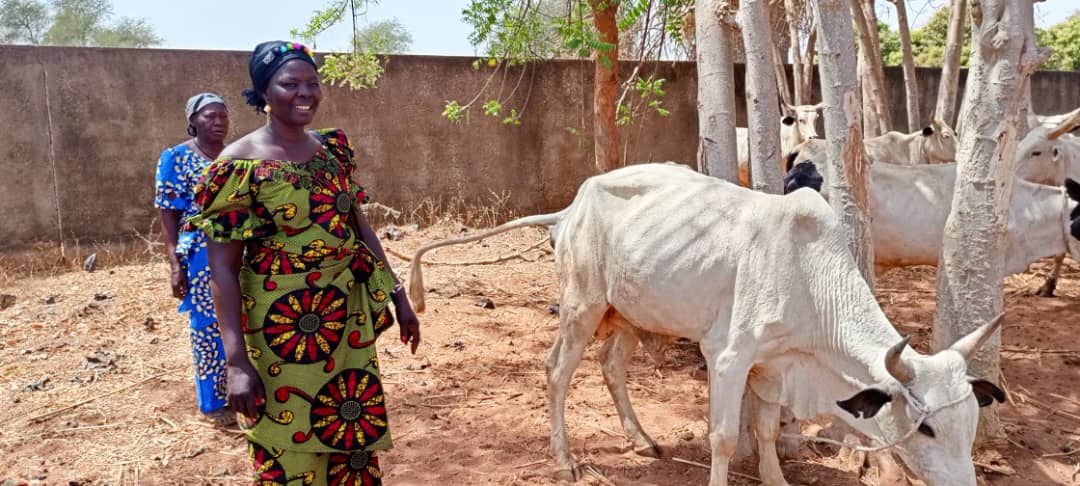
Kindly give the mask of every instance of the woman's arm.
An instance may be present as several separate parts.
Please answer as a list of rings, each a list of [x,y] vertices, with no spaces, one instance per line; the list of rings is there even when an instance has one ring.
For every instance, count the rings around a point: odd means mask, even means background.
[[[356,207],[352,213],[351,218],[355,226],[359,231],[359,237],[384,264],[386,269],[391,275],[395,283],[394,291],[390,294],[397,313],[397,318],[400,329],[402,343],[411,344],[411,351],[414,355],[420,343],[420,336],[419,321],[414,312],[408,299],[407,294],[401,285],[392,269],[378,238],[370,226],[360,207]]]
[[[162,233],[165,245],[165,252],[170,265],[171,271],[170,283],[173,295],[176,299],[181,299],[185,297],[187,289],[187,283],[186,273],[181,264],[178,256],[176,250],[178,243],[179,228],[182,220],[182,212],[177,210],[167,209],[161,209],[162,227]]]
[[[242,262],[244,244],[240,240],[226,243],[208,242],[208,258],[211,275],[212,294],[226,355],[227,370],[228,404],[234,410],[250,418],[257,418],[259,406],[264,399],[265,393],[263,385],[251,363],[248,359],[242,326],[242,295],[239,280],[239,273]]]

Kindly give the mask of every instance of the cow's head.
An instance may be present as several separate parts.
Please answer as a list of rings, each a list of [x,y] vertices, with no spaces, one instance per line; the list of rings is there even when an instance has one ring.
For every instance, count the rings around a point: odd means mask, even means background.
[[[809,139],[820,138],[817,131],[816,126],[822,104],[793,106],[785,103],[781,129],[781,140],[783,150],[788,151]]]
[[[946,163],[955,161],[956,157],[956,136],[955,131],[944,122],[932,116],[930,124],[923,128],[921,132],[922,138],[923,153],[930,163]]]
[[[976,485],[971,453],[980,407],[1004,401],[1004,393],[990,382],[969,377],[967,373],[967,361],[984,342],[999,328],[1003,315],[961,338],[948,348],[932,355],[922,355],[913,351],[905,352],[908,342],[906,338],[885,353],[882,358],[884,367],[891,379],[859,392],[847,400],[837,402],[838,406],[856,419],[847,422],[878,440],[895,445],[895,450],[912,470],[930,485]]]
[[[788,170],[783,179],[784,190],[784,194],[788,194],[801,188],[808,187],[820,193],[823,181],[823,177],[818,171],[814,163],[807,161],[795,165]],[[789,156],[788,160],[789,164],[797,155],[797,153]]]
[[[1025,180],[1046,185],[1060,185],[1063,177],[1074,175],[1069,172],[1072,168],[1066,151],[1062,144],[1071,142],[1066,142],[1059,140],[1044,140],[1032,137],[1033,141],[1026,138],[1021,143],[1018,149],[1018,154],[1020,158],[1016,163],[1016,175]]]

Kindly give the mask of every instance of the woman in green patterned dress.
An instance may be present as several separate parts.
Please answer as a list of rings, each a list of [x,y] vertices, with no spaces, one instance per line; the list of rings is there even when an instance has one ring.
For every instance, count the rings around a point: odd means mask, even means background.
[[[267,115],[268,123],[229,145],[218,160],[208,167],[196,192],[202,211],[189,221],[207,233],[214,302],[226,348],[229,406],[242,415],[257,484],[370,485],[382,483],[375,451],[390,449],[391,443],[374,339],[393,323],[388,304],[394,303],[402,342],[410,344],[414,354],[420,341],[419,323],[400,284],[388,265],[380,243],[359,208],[366,195],[350,178],[354,166],[352,149],[342,130],[307,131],[322,98],[315,61],[309,49],[299,44],[274,41],[257,45],[248,64],[253,87],[245,92],[248,102]]]

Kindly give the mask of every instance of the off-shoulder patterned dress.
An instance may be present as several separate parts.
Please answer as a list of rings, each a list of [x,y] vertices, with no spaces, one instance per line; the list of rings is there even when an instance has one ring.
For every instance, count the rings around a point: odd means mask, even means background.
[[[344,484],[379,485],[381,474],[374,452],[392,447],[375,345],[376,336],[393,323],[388,305],[393,278],[349,225],[349,213],[366,198],[363,189],[352,182],[353,150],[341,130],[321,130],[316,132],[325,145],[310,161],[219,159],[208,167],[195,193],[202,211],[189,220],[215,242],[245,241],[245,255],[239,278],[242,291],[242,325],[249,359],[265,385],[266,402],[258,419],[244,423],[257,484]]]

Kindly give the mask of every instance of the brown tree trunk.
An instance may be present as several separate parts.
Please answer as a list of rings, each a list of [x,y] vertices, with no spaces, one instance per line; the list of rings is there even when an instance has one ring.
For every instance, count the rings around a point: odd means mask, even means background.
[[[777,89],[771,45],[767,0],[742,0],[736,17],[743,35],[746,57],[746,94],[749,142],[749,161],[751,188],[774,194],[782,194],[782,177],[780,171],[779,127],[780,123]]]
[[[733,27],[734,8],[728,0],[695,0],[695,43],[697,47],[699,130],[698,170],[703,173],[738,184],[737,141],[735,129],[736,121],[736,100],[734,90],[734,69],[732,40],[735,33]]]
[[[945,349],[957,339],[998,315],[1002,311],[1005,256],[1005,241],[1016,158],[1018,117],[1023,85],[1047,54],[1037,50],[1030,35],[1024,32],[1025,19],[1033,15],[1031,0],[982,0],[973,6],[972,49],[979,61],[970,66],[967,80],[970,118],[958,140],[957,175],[951,210],[946,222],[938,273],[938,300],[933,329],[933,347],[937,350]],[[1000,376],[999,357],[1000,335],[996,335],[977,351],[967,367],[969,375],[998,383]],[[976,443],[1003,442],[1005,432],[1000,422],[997,405],[981,408]]]
[[[792,96],[785,67],[787,60],[787,55],[790,38],[787,34],[788,30],[787,23],[782,4],[774,0],[768,4],[768,13],[771,36],[770,34],[774,71],[780,100],[783,105],[792,105]]]
[[[594,54],[595,68],[594,91],[594,145],[596,169],[600,172],[607,172],[620,166],[618,137],[616,123],[618,91],[618,57],[619,33],[617,23],[617,12],[619,4],[618,0],[591,0],[595,26],[601,37],[602,41],[617,46],[613,49],[608,51],[595,50]]]
[[[885,133],[891,129],[890,113],[885,100],[885,92],[884,75],[880,55],[880,49],[876,40],[876,15],[867,15],[861,0],[851,0],[850,5],[858,35],[859,45],[859,54],[865,62],[865,86],[870,89],[865,90],[865,98],[871,101],[870,106],[865,106],[863,110],[873,110],[873,116],[877,122],[876,133],[869,136]]]
[[[891,0],[896,7],[901,46],[907,110],[908,130],[913,132],[925,126],[925,122],[921,117],[919,106],[919,92],[913,57],[910,31],[906,9],[906,4],[904,0]]]
[[[814,12],[815,17],[812,28],[808,36],[806,52],[803,58],[803,85],[801,86],[804,104],[811,104],[813,92],[814,66],[814,59],[817,52],[816,42],[817,38],[817,31],[819,22]]]
[[[963,38],[967,19],[967,0],[951,0],[950,17],[946,43],[945,55],[934,113],[937,118],[957,128],[959,134],[959,124],[955,116]]]
[[[849,246],[867,283],[873,288],[874,284],[873,250],[870,229],[868,187],[869,169],[864,158],[859,102],[856,83],[855,41],[852,29],[851,4],[844,0],[818,0],[817,5],[820,68],[828,161],[825,165],[829,201],[844,225],[847,233]]]

